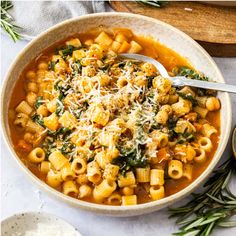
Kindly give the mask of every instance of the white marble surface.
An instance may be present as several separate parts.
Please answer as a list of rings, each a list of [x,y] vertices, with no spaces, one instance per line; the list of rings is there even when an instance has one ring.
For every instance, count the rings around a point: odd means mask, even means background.
[[[136,217],[124,218],[116,218],[100,216],[71,207],[53,199],[44,193],[39,191],[33,183],[28,180],[26,176],[22,173],[17,165],[14,161],[2,140],[1,141],[1,220],[15,213],[25,211],[36,211],[40,210],[52,213],[67,220],[79,229],[84,236],[124,236],[154,236],[165,236],[170,235],[177,230],[176,226],[173,219],[168,219],[168,213],[166,209],[150,214]],[[1,41],[1,84],[4,79],[7,70],[19,51],[28,43],[24,41],[14,43],[4,35]],[[236,85],[236,58],[214,58],[222,72],[227,82]],[[215,236],[224,234],[228,236],[236,235],[236,228],[231,229],[220,229],[214,232]],[[236,95],[232,95],[233,119],[233,124],[236,124]],[[228,147],[222,159],[225,159],[230,154],[230,148]]]

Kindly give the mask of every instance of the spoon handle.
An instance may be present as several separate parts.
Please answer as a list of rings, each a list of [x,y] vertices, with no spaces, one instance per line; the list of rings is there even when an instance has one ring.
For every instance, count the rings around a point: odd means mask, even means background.
[[[188,79],[182,76],[177,76],[175,77],[170,77],[168,78],[172,81],[172,85],[175,86],[188,86],[202,88],[206,89],[210,89],[227,92],[234,93],[236,93],[236,86],[222,83],[212,82],[198,80]]]
[[[170,77],[164,66],[161,63],[154,59],[140,54],[131,54],[124,53],[119,55],[121,56],[138,60],[152,63],[158,70],[163,77],[171,80],[173,86],[188,86],[202,88],[207,89],[211,89],[219,91],[229,92],[232,93],[236,93],[236,86],[222,83],[204,81],[198,80],[188,79],[184,76],[180,76]]]

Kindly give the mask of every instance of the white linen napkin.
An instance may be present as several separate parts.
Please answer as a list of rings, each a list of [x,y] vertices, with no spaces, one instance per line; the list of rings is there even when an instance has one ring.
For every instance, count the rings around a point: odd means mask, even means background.
[[[90,13],[110,11],[108,4],[104,1],[94,1],[96,0],[88,1],[56,1],[13,1],[14,6],[9,12],[14,19],[16,24],[21,27],[20,32],[24,37],[26,39],[31,39],[40,33],[52,26],[64,20],[78,16]]]

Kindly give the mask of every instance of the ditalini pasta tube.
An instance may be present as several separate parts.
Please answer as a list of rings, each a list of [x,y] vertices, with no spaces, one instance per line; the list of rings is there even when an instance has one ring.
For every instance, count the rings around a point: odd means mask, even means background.
[[[191,164],[184,164],[183,167],[183,177],[187,178],[190,182],[192,179],[193,165]]]
[[[136,168],[136,176],[137,182],[142,183],[150,182],[150,169],[149,167],[147,168]]]
[[[112,195],[108,197],[107,202],[109,205],[120,205],[121,203],[121,195],[118,193],[115,192],[111,194]]]
[[[137,203],[137,196],[135,195],[130,195],[128,196],[122,196],[122,205],[125,206],[132,205],[136,205]]]
[[[63,167],[69,163],[68,159],[59,151],[55,151],[51,153],[49,157],[49,160],[54,168],[57,170],[61,170]]]
[[[161,199],[165,197],[165,191],[163,186],[151,186],[150,189],[150,193],[152,200],[157,200]]]
[[[119,187],[123,187],[133,185],[136,183],[136,180],[133,172],[131,171],[129,172],[128,172],[123,176],[124,175],[119,175],[118,179],[118,183]]]
[[[76,174],[82,174],[86,172],[87,167],[87,163],[85,159],[83,158],[76,158],[72,161],[71,168]]]
[[[45,158],[45,153],[43,149],[38,147],[34,149],[29,153],[28,158],[31,162],[36,163],[41,163]]]
[[[82,198],[90,196],[92,193],[92,189],[89,185],[83,184],[85,185],[81,185],[79,188],[79,198]]]
[[[105,198],[109,197],[115,190],[117,185],[116,184],[114,181],[105,179],[105,180],[102,181],[101,184],[100,184],[94,188],[93,192],[93,196],[95,200],[99,202],[103,200]]]
[[[46,179],[46,183],[50,186],[54,188],[59,187],[61,185],[62,181],[63,181],[61,177],[61,173],[59,172],[55,172],[57,171],[50,170],[47,175]]]
[[[201,148],[207,152],[210,152],[212,148],[213,145],[212,144],[211,140],[209,138],[205,137],[200,137],[198,141],[199,144]]]
[[[93,161],[87,164],[87,172],[88,180],[95,184],[99,182],[101,179],[102,174],[101,173],[98,163],[95,161]]]
[[[68,181],[63,182],[62,189],[63,189],[63,193],[67,195],[74,196],[74,197],[77,196],[79,191],[74,181],[70,180]]]
[[[158,169],[151,169],[150,181],[150,185],[164,185],[164,170]]]
[[[181,161],[177,160],[171,160],[168,165],[168,174],[171,178],[176,179],[180,179],[182,177],[183,173],[183,165]]]

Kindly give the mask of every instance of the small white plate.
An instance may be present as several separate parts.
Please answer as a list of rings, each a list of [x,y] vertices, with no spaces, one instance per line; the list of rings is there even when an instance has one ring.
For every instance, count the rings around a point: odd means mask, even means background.
[[[82,236],[74,227],[62,219],[50,214],[43,212],[29,212],[25,213],[22,213],[14,215],[8,218],[7,218],[1,222],[1,236],[24,236],[27,231],[37,231],[37,227],[38,228],[42,225],[48,227],[53,227],[56,229],[60,228],[60,233],[58,234],[53,234],[53,236]],[[67,232],[71,232],[70,234]],[[43,236],[45,235],[40,235]]]

